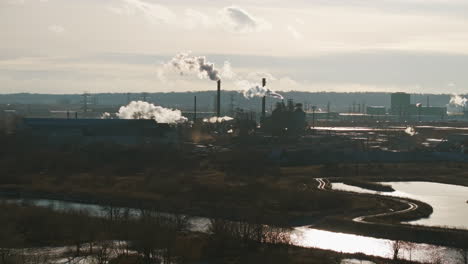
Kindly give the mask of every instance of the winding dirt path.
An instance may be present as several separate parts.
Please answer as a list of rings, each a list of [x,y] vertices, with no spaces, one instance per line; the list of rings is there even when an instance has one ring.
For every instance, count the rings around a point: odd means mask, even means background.
[[[354,218],[353,219],[354,222],[364,223],[368,224],[372,224],[374,222],[366,221],[366,218],[394,215],[407,213],[418,209],[418,205],[412,202],[408,201],[407,200],[393,197],[385,196],[388,198],[398,202],[404,203],[408,205],[408,208],[401,210],[382,213],[370,215],[361,216]],[[328,183],[329,182],[325,179],[321,178],[315,178],[315,179],[318,183],[317,189],[327,191],[326,187]]]

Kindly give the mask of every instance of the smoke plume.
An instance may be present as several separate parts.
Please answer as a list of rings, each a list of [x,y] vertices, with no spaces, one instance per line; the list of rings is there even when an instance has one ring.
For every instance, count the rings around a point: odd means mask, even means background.
[[[101,116],[100,118],[103,119],[112,119],[112,115],[110,113],[106,112],[104,112]]]
[[[411,136],[417,135],[418,134],[415,129],[414,127],[408,127],[405,129],[405,133],[406,133]]]
[[[188,119],[182,115],[180,110],[175,110],[166,108],[152,104],[142,101],[132,101],[126,106],[122,106],[116,114],[120,119],[153,119],[159,123],[169,123],[173,124],[186,122]]]
[[[221,77],[226,80],[232,80],[241,90],[244,96],[249,99],[258,96],[258,97],[269,96],[274,98],[283,99],[283,96],[266,87],[262,87],[260,84],[251,82],[245,79],[252,79],[248,78],[254,75],[259,76],[259,73],[249,72],[247,78],[241,76],[233,71],[230,63],[226,61],[221,71],[217,70],[214,65],[214,63],[208,62],[204,56],[192,56],[187,53],[180,53],[165,64],[163,70],[158,73],[160,79],[164,79],[164,75],[163,71],[169,69],[176,70],[181,75],[193,73],[198,74],[198,77],[202,79],[207,77],[211,80],[216,81],[221,79]],[[274,77],[267,73],[268,79],[274,79]],[[264,72],[262,76],[266,74]]]
[[[187,73],[196,72],[201,79],[208,77],[211,80],[215,81],[220,80],[219,71],[215,69],[214,63],[208,62],[204,56],[191,56],[185,53],[181,53],[172,58],[170,62],[166,65],[176,70],[182,75]]]
[[[281,94],[277,93],[265,86],[266,87],[264,87],[257,83],[253,83],[245,80],[244,80],[236,82],[236,83],[241,89],[242,87],[244,97],[248,98],[252,98],[257,96],[259,97],[268,96],[279,99],[283,99],[283,97]]]
[[[468,101],[468,99],[462,96],[453,94],[455,95],[452,95],[449,103],[450,105],[463,107],[467,105]]]
[[[227,116],[223,116],[225,117],[212,117],[203,119],[203,122],[215,123],[229,121],[233,120],[234,118]]]

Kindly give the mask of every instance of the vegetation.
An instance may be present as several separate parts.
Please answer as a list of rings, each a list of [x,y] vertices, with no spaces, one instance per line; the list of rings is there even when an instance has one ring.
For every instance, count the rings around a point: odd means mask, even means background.
[[[393,262],[379,258],[356,254],[345,254],[316,249],[308,249],[291,246],[284,229],[243,221],[237,222],[215,219],[211,221],[210,233],[198,233],[188,231],[188,219],[184,217],[162,215],[152,210],[141,209],[139,216],[131,216],[127,210],[110,208],[104,218],[91,217],[87,212],[59,212],[46,208],[39,208],[27,205],[0,204],[0,210],[4,211],[8,210],[9,214],[0,214],[0,221],[2,228],[0,234],[0,264],[52,263],[58,259],[66,258],[71,264],[85,259],[92,263],[111,263],[115,264],[134,263],[138,264],[169,263],[315,263],[339,263],[342,258],[356,258],[372,260],[378,263],[412,263],[410,262]],[[54,253],[47,250],[42,246],[66,246],[64,252]]]
[[[437,245],[459,248],[463,249],[468,248],[468,231],[464,230],[438,228],[414,225],[396,225],[379,223],[381,224],[364,224],[337,218],[329,218],[317,227],[326,229],[333,228],[335,231],[365,235],[370,233],[377,237],[395,240],[401,240],[410,241],[418,243],[427,243]]]
[[[354,195],[350,200],[350,195],[316,191],[316,182],[309,174],[289,175],[275,163],[268,159],[267,153],[257,150],[241,148],[228,152],[210,152],[199,154],[195,153],[191,144],[178,149],[158,146],[138,147],[123,147],[102,144],[85,147],[70,146],[62,149],[35,148],[35,143],[24,141],[13,144],[14,140],[5,140],[6,146],[0,153],[0,188],[4,194],[23,196],[73,200],[131,207],[156,208],[160,211],[215,217],[237,220],[241,215],[249,215],[251,211],[260,210],[266,215],[264,224],[289,225],[307,223],[327,215],[348,214],[355,210],[364,211],[382,207],[382,199]]]
[[[467,165],[455,163],[423,164],[330,164],[302,167],[281,167],[269,158],[269,152],[258,147],[230,146],[230,152],[216,149],[199,152],[190,144],[175,147],[161,146],[127,147],[105,144],[82,146],[71,145],[59,148],[45,148],[38,142],[32,142],[28,139],[10,135],[0,137],[0,191],[4,196],[49,198],[102,204],[108,206],[108,216],[105,220],[90,217],[84,212],[68,212],[51,214],[47,209],[11,206],[3,210],[15,213],[0,216],[4,229],[0,233],[5,239],[0,246],[5,259],[12,254],[11,248],[51,245],[73,245],[74,255],[81,255],[88,251],[104,260],[109,258],[108,248],[113,248],[109,241],[128,241],[110,263],[153,263],[159,260],[187,262],[207,259],[216,263],[224,262],[239,263],[302,263],[306,261],[313,263],[317,259],[331,263],[340,259],[341,255],[324,251],[299,249],[288,245],[287,239],[281,235],[281,229],[293,225],[316,223],[325,228],[390,238],[395,237],[438,243],[448,239],[444,229],[433,229],[417,227],[403,227],[397,222],[429,216],[431,208],[418,201],[419,209],[409,214],[373,219],[378,225],[358,224],[350,220],[356,216],[380,213],[389,209],[400,210],[407,205],[387,197],[316,190],[317,182],[314,178],[336,177],[366,184],[374,180],[430,180],[468,186]],[[185,218],[169,219],[156,212],[206,216],[213,219],[211,234],[188,233]],[[142,216],[132,220],[127,212],[117,211],[117,207],[139,208]],[[456,245],[464,250],[463,241],[468,241],[465,232],[454,230]],[[267,229],[264,224],[283,227]],[[137,257],[128,252],[139,252]]]

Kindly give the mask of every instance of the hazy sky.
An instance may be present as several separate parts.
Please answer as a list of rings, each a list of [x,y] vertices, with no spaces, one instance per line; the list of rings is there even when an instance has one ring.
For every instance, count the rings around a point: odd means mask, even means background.
[[[163,64],[180,52],[189,52],[197,56],[205,56],[221,69],[227,60],[239,77],[256,81],[267,75],[272,88],[278,90],[333,91],[394,91],[448,93],[468,93],[468,0],[462,0],[249,0],[233,1],[215,0],[0,0],[0,93],[30,92],[41,93],[122,92],[150,92],[200,90],[214,89],[216,84],[206,79],[200,80],[194,75],[180,75],[164,70]],[[225,89],[238,89],[232,81],[224,81]]]

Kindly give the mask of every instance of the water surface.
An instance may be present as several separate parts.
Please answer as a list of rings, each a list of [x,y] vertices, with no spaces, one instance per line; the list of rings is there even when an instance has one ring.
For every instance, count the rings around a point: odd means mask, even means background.
[[[446,184],[427,182],[384,182],[381,184],[389,184],[396,190],[393,192],[378,192],[357,187],[341,183],[332,183],[333,189],[350,191],[364,193],[377,193],[382,195],[395,196],[414,199],[425,202],[433,207],[433,212],[429,218],[408,222],[414,224],[432,226],[445,226],[457,228],[468,229],[468,187]]]
[[[395,242],[391,240],[337,232],[321,230],[305,226],[292,228],[289,234],[293,245],[304,247],[312,247],[346,253],[363,253],[369,255],[391,258],[393,255],[392,250],[392,246]],[[417,243],[408,243],[406,249],[402,249],[400,253],[400,258],[409,259],[428,262],[439,257],[447,261],[441,263],[456,263],[455,261],[458,257],[456,251],[452,249],[444,247]],[[51,208],[58,211],[69,210],[84,210],[94,216],[103,217],[107,215],[109,207],[97,205],[45,199],[7,199],[6,201],[14,203],[26,203],[38,206]],[[205,232],[209,232],[210,222],[209,218],[199,217],[190,217],[189,223],[191,227],[191,231]],[[140,213],[140,209],[120,208],[122,210],[128,210],[129,215],[137,217]],[[164,215],[172,216],[169,213]]]

